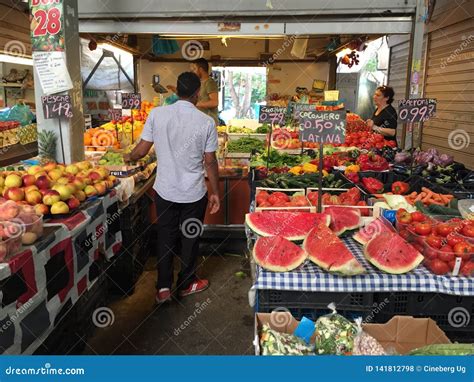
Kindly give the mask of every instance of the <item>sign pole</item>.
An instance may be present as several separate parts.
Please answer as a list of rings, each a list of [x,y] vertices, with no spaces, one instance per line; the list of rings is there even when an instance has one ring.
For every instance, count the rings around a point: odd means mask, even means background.
[[[60,136],[61,148],[63,163],[66,163],[65,158],[64,146],[63,142],[62,127],[60,118],[58,118],[59,128]]]
[[[267,172],[269,169],[269,158],[271,146],[271,142],[273,130],[273,124],[274,123],[270,124],[270,132],[268,136],[267,149],[267,157],[266,162]]]
[[[322,188],[323,168],[323,146],[324,146],[322,142],[320,142],[319,145],[319,164],[318,169],[319,173],[318,184],[318,201],[317,212],[320,213],[322,212]]]

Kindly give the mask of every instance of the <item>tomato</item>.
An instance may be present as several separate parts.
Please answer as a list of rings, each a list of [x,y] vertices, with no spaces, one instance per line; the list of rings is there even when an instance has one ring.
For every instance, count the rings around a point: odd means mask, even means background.
[[[463,241],[456,244],[453,249],[456,254],[456,255],[461,256],[462,260],[467,260],[471,258],[471,256],[474,252],[474,250],[472,246],[467,243]]]
[[[315,206],[317,206],[318,202],[318,192],[311,191],[307,196],[307,197],[312,205]]]
[[[453,232],[454,233],[450,233],[447,237],[447,242],[450,246],[454,247],[456,244],[464,241],[462,237],[457,234]]]
[[[273,205],[280,204],[282,203],[280,202],[289,202],[290,200],[289,196],[281,192],[274,192],[268,197],[267,201]]]
[[[428,246],[424,249],[424,253],[425,258],[432,260],[437,258],[438,256],[438,251]]]
[[[422,213],[418,211],[414,211],[416,212],[411,213],[412,221],[417,222],[422,222],[426,220],[427,220],[426,216]]]
[[[454,253],[445,251],[442,249],[438,254],[438,258],[443,261],[445,262],[449,262],[455,259],[455,257]]]
[[[401,223],[406,224],[408,224],[412,222],[412,217],[410,213],[409,213],[404,209],[398,209],[396,215],[396,220]]]
[[[432,231],[432,228],[430,223],[427,223],[419,222],[415,224],[415,232],[419,235],[425,236],[429,235]]]
[[[474,263],[473,261],[469,261],[461,267],[460,274],[467,277],[470,277],[474,275]]]
[[[447,274],[450,270],[449,265],[446,263],[438,259],[434,259],[431,263],[430,265],[430,269],[434,274],[438,275],[442,275]]]
[[[461,234],[468,237],[474,238],[474,224],[467,224],[465,225],[464,225],[461,231]]]
[[[361,216],[370,216],[370,210],[367,208],[363,208],[359,209]],[[361,206],[367,206],[367,203],[364,201],[360,201],[356,203],[358,204],[356,205]]]
[[[447,237],[452,231],[453,233],[454,228],[450,225],[443,223],[436,226],[436,233],[439,235],[443,237]]]
[[[297,195],[292,197],[292,203],[296,206],[307,206],[308,204],[308,202],[305,196],[303,195]]]
[[[438,236],[431,234],[433,235],[429,235],[426,239],[426,242],[430,247],[438,249],[442,247],[442,238]]]
[[[258,203],[258,207],[270,207],[273,205],[271,204],[267,201],[266,200],[260,203],[256,202]]]
[[[269,196],[268,192],[264,191],[260,191],[257,195],[256,199],[257,205],[258,206],[259,206],[264,202],[266,202]]]

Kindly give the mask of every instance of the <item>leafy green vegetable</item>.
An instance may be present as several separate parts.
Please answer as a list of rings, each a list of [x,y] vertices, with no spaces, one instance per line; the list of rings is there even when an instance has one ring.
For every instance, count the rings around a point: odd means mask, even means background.
[[[265,147],[264,142],[258,139],[249,137],[243,137],[236,140],[230,141],[228,142],[227,147],[228,151],[232,153],[249,153],[253,151],[251,150],[263,151]]]

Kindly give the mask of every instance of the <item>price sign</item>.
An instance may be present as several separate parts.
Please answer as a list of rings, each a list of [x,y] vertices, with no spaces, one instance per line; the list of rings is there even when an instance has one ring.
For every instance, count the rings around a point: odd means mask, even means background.
[[[405,99],[399,101],[399,119],[404,122],[414,123],[415,122],[422,122],[426,121],[435,115],[436,109],[437,100],[435,99],[419,98],[421,99]]]
[[[283,125],[285,120],[286,108],[282,107],[266,106],[260,106],[259,115],[259,123],[265,123]]]
[[[295,103],[293,106],[293,118],[297,120],[299,119],[299,113],[303,111],[315,111],[316,109],[315,105],[311,104],[307,104]]]
[[[111,120],[115,120],[116,121],[121,119],[122,115],[122,109],[108,109],[108,115]]]
[[[70,118],[73,116],[72,112],[72,108],[71,97],[68,95],[50,95],[46,96],[41,96],[44,118],[46,119],[66,117],[66,118]]]
[[[122,108],[125,109],[140,109],[141,105],[141,94],[139,93],[122,93]]]
[[[300,124],[299,131],[300,140],[304,142],[323,143],[332,143],[337,144],[344,143],[345,139],[346,125],[346,111],[317,111],[300,111],[297,116]]]

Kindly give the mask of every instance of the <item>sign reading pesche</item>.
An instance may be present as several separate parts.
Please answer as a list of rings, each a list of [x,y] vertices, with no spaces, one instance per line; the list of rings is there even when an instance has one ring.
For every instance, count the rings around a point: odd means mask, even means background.
[[[345,142],[346,122],[346,111],[299,111],[296,116],[299,121],[299,132],[300,140],[304,142],[341,144]]]
[[[51,95],[47,96],[42,96],[41,99],[43,108],[44,118],[47,119],[64,117],[69,118],[73,117],[72,110],[71,97],[68,95]]]
[[[62,0],[31,0],[30,3],[31,23],[30,28],[31,32],[32,46],[32,51],[64,51],[63,9],[63,4]]]

